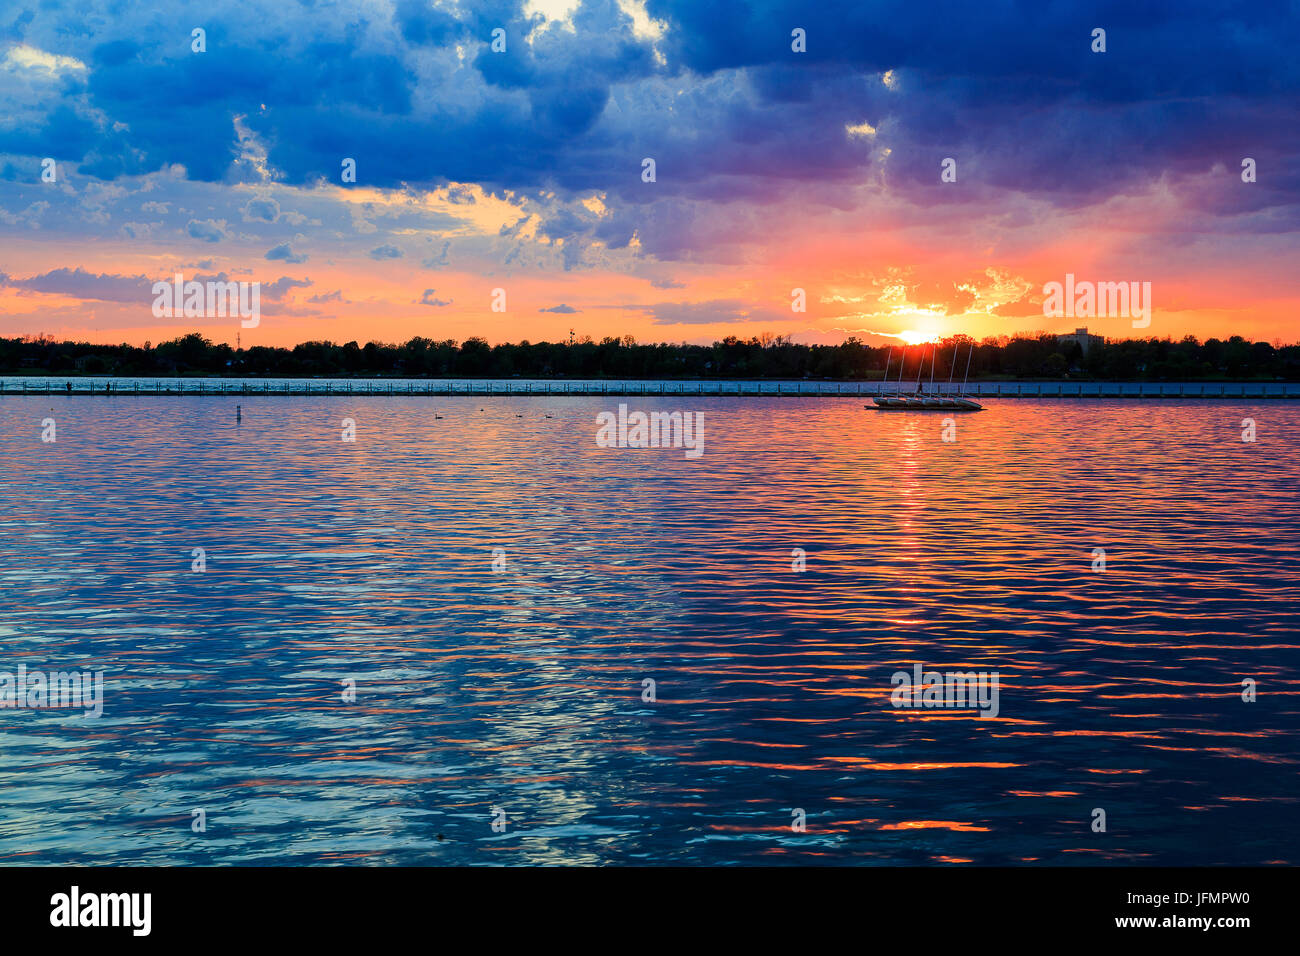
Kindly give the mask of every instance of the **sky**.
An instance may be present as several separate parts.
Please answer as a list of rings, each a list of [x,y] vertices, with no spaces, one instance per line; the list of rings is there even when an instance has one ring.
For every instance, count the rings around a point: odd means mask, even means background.
[[[191,331],[242,346],[426,338],[532,342],[631,335],[638,341],[703,342],[771,333],[806,342],[896,343],[961,332],[979,337],[1086,327],[1106,337],[1228,337],[1295,343],[1300,301],[1300,3],[974,2],[576,0],[304,0],[0,0],[0,336],[37,335],[101,342],[156,343]],[[260,283],[260,316],[254,328],[228,316],[155,316],[155,281],[185,279]],[[1044,286],[1074,281],[1150,283],[1150,325],[1138,329],[1129,315],[1044,316]]]

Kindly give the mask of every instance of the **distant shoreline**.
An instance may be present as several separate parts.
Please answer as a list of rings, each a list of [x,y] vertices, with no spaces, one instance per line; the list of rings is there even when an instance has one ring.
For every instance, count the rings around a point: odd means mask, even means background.
[[[476,336],[462,342],[417,337],[400,344],[314,341],[289,347],[257,346],[235,349],[194,332],[156,345],[105,345],[56,341],[51,338],[0,339],[0,376],[112,377],[116,380],[180,378],[345,381],[606,381],[699,382],[728,381],[864,383],[904,381],[1037,382],[1169,382],[1300,381],[1300,346],[1250,342],[1239,336],[1201,341],[1194,338],[1111,341],[1077,331],[1072,335],[1039,334],[974,341],[965,335],[913,346],[870,346],[852,337],[837,345],[799,345],[784,337],[740,339],[732,336],[710,345],[637,343],[629,336],[561,343],[490,343]]]

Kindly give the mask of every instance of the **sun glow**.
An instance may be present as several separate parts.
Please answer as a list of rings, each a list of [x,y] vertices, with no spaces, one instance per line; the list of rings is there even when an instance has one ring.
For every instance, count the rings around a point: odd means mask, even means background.
[[[911,345],[926,343],[938,340],[939,334],[932,330],[923,330],[913,329],[901,331],[898,335],[906,344]]]

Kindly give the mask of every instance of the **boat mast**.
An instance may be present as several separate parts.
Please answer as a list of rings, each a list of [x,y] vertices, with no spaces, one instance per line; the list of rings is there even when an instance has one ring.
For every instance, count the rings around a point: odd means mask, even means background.
[[[919,395],[920,394],[921,380],[923,369],[924,354],[922,345],[922,356],[918,365],[918,375],[915,393]]]
[[[900,370],[898,394],[902,395],[901,388],[902,379],[905,366],[906,356],[906,346],[905,344],[903,351],[902,361],[900,365]]]
[[[964,393],[968,377],[971,358],[973,351],[973,338],[969,344],[968,353],[968,360],[963,381],[962,392]]]
[[[955,374],[955,366],[957,347],[956,342],[954,345],[954,356],[953,361],[950,366],[950,376],[948,393],[951,394],[952,390],[953,375]]]
[[[892,355],[892,347],[891,345],[887,357],[887,362],[885,371],[882,377],[882,383],[880,392],[883,396],[883,386],[887,381],[888,372]]]
[[[930,382],[931,388],[931,392],[933,392],[935,365],[937,358],[937,342],[932,348],[932,364]]]

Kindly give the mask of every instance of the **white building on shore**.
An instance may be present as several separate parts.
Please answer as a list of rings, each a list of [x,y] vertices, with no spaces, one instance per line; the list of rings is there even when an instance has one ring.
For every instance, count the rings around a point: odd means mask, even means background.
[[[1065,345],[1072,343],[1079,344],[1085,356],[1093,345],[1103,345],[1106,339],[1102,336],[1090,334],[1086,327],[1080,327],[1070,334],[1060,334],[1056,336],[1058,344]]]

